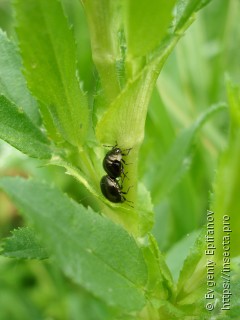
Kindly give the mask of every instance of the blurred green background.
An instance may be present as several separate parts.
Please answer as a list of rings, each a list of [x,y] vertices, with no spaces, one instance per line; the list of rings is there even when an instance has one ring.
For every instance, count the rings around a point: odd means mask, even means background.
[[[240,69],[239,59],[240,27],[240,4],[238,0],[224,1],[214,0],[198,14],[197,19],[182,38],[164,66],[151,99],[146,125],[145,139],[141,149],[139,164],[139,176],[153,194],[157,194],[157,174],[161,167],[163,158],[178,136],[195,121],[200,114],[215,103],[227,101],[225,82],[226,75],[230,75],[235,81],[239,81]],[[187,169],[170,193],[154,201],[155,209],[155,223],[153,231],[160,248],[166,254],[169,264],[176,256],[176,249],[181,242],[188,248],[196,236],[200,227],[205,223],[205,217],[209,204],[216,167],[221,153],[227,143],[229,120],[226,112],[222,112],[210,119],[197,135],[190,154],[185,160]],[[49,262],[33,261],[19,261],[0,257],[0,319],[85,319],[113,319],[114,310],[109,309],[100,301],[67,280]],[[44,168],[39,161],[30,159],[0,140],[0,176],[7,175],[35,176],[59,186],[77,201],[82,202],[88,196],[82,187],[71,178],[65,175],[61,168]],[[70,22],[73,26],[77,42],[79,59],[78,66],[85,90],[93,92],[95,70],[92,63],[88,32],[83,10],[78,0],[63,0],[64,8]],[[14,207],[4,194],[0,193],[0,238],[8,237],[12,229],[24,225],[24,222]],[[10,37],[15,38],[12,9],[9,0],[0,0],[0,26]]]

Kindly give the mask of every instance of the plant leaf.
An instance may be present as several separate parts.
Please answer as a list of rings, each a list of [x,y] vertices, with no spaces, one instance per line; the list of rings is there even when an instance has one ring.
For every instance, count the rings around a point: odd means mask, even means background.
[[[130,311],[142,308],[145,302],[144,293],[144,286],[146,282],[147,276],[146,266],[141,252],[133,238],[123,229],[119,226],[114,224],[109,220],[96,214],[89,208],[88,210],[82,206],[72,201],[60,191],[45,184],[30,180],[27,181],[19,178],[2,178],[0,181],[0,186],[13,200],[17,206],[33,223],[36,229],[38,229],[44,243],[52,254],[60,268],[74,281],[104,300],[107,304],[121,307],[122,309]]]
[[[176,0],[152,0],[151,3],[144,0],[133,0],[129,1],[124,1],[124,5],[126,13],[125,16],[126,32],[127,52],[129,56],[144,56],[148,53],[152,51],[161,41],[167,32],[167,28],[170,24],[172,17],[172,11],[175,4]]]
[[[184,24],[189,23],[192,15],[210,2],[212,0],[179,0],[177,3],[177,8],[176,12],[177,12],[176,16],[175,27],[175,31],[178,31],[183,28]]]
[[[206,230],[207,229],[203,228],[200,234],[197,238],[188,255],[185,260],[179,276],[177,287],[177,300],[179,304],[192,304],[196,303],[196,297],[199,297],[199,290],[205,290],[203,284],[205,280],[206,270],[206,265],[207,257],[204,253],[206,248],[206,244],[205,240]]]
[[[170,298],[173,292],[173,283],[172,279],[171,274],[165,262],[164,258],[160,252],[156,240],[150,233],[147,240],[147,245],[142,247],[143,254],[144,254],[148,269],[148,282],[147,287],[150,294],[149,299],[165,300],[167,297]]]
[[[4,140],[17,149],[31,157],[42,159],[49,159],[51,156],[51,151],[48,140],[42,132],[36,127],[34,125],[26,115],[22,109],[18,108],[12,103],[5,98],[4,96],[0,96],[0,138]]]
[[[128,81],[124,88],[114,101],[110,104],[108,109],[100,119],[96,127],[96,134],[99,141],[104,144],[113,144],[117,141],[119,145],[126,147],[135,147],[141,143],[144,135],[144,128],[148,104],[153,89],[159,73],[165,61],[173,49],[180,38],[182,34],[178,33],[176,35],[172,35],[163,42],[160,47],[155,50],[150,62],[143,68],[134,73],[134,78]],[[182,31],[186,30],[189,25],[185,23],[182,27]]]
[[[229,79],[227,84],[229,104],[230,106],[230,122],[231,120],[230,135],[228,145],[226,149],[221,156],[214,184],[214,196],[213,196],[211,209],[215,214],[215,230],[216,256],[221,259],[223,254],[223,242],[230,241],[231,238],[231,257],[238,256],[240,255],[239,242],[239,232],[240,218],[239,214],[240,208],[240,199],[238,195],[240,187],[240,169],[239,165],[240,159],[240,146],[239,142],[240,136],[240,85],[234,85]]]
[[[35,231],[28,227],[17,229],[12,231],[12,236],[8,238],[4,241],[3,251],[1,251],[1,255],[8,257],[28,259],[45,259],[49,257],[46,251],[40,243],[36,236]]]
[[[155,170],[154,174],[158,171],[158,175],[153,179],[152,191],[153,203],[158,201],[169,193],[175,185],[179,182],[181,178],[190,166],[192,154],[191,152],[191,148],[194,142],[195,137],[201,128],[207,120],[218,112],[226,109],[225,103],[218,103],[220,104],[214,105],[201,115],[198,118],[193,124],[192,126],[185,130],[183,132],[177,139],[162,161],[159,167]]]
[[[187,234],[184,238],[177,242],[168,252],[166,257],[166,261],[168,266],[171,271],[174,281],[177,282],[181,268],[190,248],[195,241],[196,239],[199,235],[199,230],[195,231],[194,230],[191,234]]]
[[[216,255],[205,255],[204,253],[207,248],[206,243],[206,237],[207,232],[205,227],[204,227],[190,251],[187,258],[185,259],[178,283],[176,302],[180,309],[187,310],[189,316],[189,311],[191,312],[191,316],[196,317],[201,313],[204,319],[209,317],[209,311],[206,307],[206,303],[210,302],[214,304],[214,310],[211,310],[211,315],[218,319],[237,319],[236,314],[239,310],[239,301],[237,293],[239,289],[239,257],[235,259],[231,259],[231,273],[229,273],[229,279],[224,272],[221,272],[223,267],[223,261],[216,261]],[[231,293],[231,308],[227,313],[229,317],[225,317],[226,313],[222,310],[223,304],[222,297],[223,299],[223,288],[229,289]],[[213,300],[209,300],[205,298],[205,294],[211,289],[213,290]],[[214,272],[213,278],[211,278],[212,273],[209,272]],[[230,289],[226,286],[231,284]],[[216,234],[215,232],[214,232],[214,239]],[[214,242],[216,246],[218,245]]]
[[[99,140],[104,144],[114,144],[116,140],[120,146],[121,145],[127,148],[138,145],[142,141],[144,134],[144,127],[148,103],[151,94],[151,90],[155,83],[152,72],[147,73],[149,74],[143,73],[133,81],[128,83],[128,84],[119,96],[116,98],[107,111],[100,120],[96,129],[96,133]]]
[[[150,62],[141,71],[137,72],[133,79],[128,81],[125,87],[113,102],[109,105],[108,109],[99,120],[96,127],[96,135],[100,142],[104,144],[115,144],[116,140],[120,146],[121,145],[127,148],[132,148],[139,145],[142,141],[144,136],[144,128],[148,104],[157,79],[160,71],[164,64],[164,63],[180,38],[180,34],[175,37],[170,37],[157,51],[153,56]]]
[[[117,63],[121,58],[119,39],[119,33],[121,25],[120,2],[119,0],[82,0],[84,7],[87,16],[90,34],[93,58],[95,64],[99,73],[104,90],[108,101],[112,101],[120,92],[120,85],[117,72]]]
[[[17,49],[14,43],[8,39],[6,34],[0,30],[0,88],[0,93],[6,97],[18,106],[22,108],[31,120],[35,123],[39,123],[40,119],[38,111],[36,102],[29,92],[27,87],[26,82],[21,72],[22,66],[19,54],[18,55]]]
[[[67,141],[76,146],[82,145],[88,128],[88,110],[87,99],[80,87],[76,72],[76,50],[73,35],[69,28],[60,4],[57,0],[29,0],[23,1],[17,0],[15,4],[17,20],[18,25],[17,29],[23,61],[26,71],[26,77],[30,88],[34,95],[42,102],[41,107],[46,106],[50,112],[56,126],[61,134]],[[46,116],[46,110],[42,110],[43,117]],[[49,124],[49,119],[44,121]]]

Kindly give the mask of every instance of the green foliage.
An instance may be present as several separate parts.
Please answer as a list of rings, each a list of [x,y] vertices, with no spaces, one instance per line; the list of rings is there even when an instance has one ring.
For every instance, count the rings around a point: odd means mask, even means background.
[[[209,0],[145,1],[82,0],[83,9],[78,0],[14,0],[15,23],[3,24],[8,33],[0,32],[0,138],[35,160],[22,159],[19,153],[14,153],[13,160],[7,163],[12,149],[0,143],[0,175],[21,175],[28,178],[0,177],[0,186],[10,199],[0,193],[0,233],[7,236],[1,245],[0,282],[3,293],[0,300],[0,319],[40,319],[48,317],[55,319],[143,320],[208,318],[221,319],[237,318],[240,306],[236,298],[232,299],[231,313],[221,311],[222,282],[219,272],[222,255],[222,221],[225,214],[230,217],[231,239],[231,284],[234,295],[239,288],[238,247],[239,205],[239,119],[240,89],[228,77],[227,90],[230,117],[226,114],[227,107],[223,76],[226,69],[235,77],[239,76],[236,43],[231,34],[239,35],[237,2],[218,4],[213,2],[202,10]],[[124,158],[125,177],[117,179],[128,202],[112,203],[101,194],[99,182],[105,173],[102,166],[104,156],[116,142],[121,149],[132,148]],[[206,211],[210,204],[215,213],[216,277],[215,309],[211,314],[204,308],[206,276],[205,235]],[[5,5],[0,5],[0,24],[4,15]],[[14,268],[14,260],[8,258],[18,258],[17,272]],[[225,50],[227,41],[231,50]],[[228,22],[234,11],[235,18]],[[14,24],[17,31],[11,33]],[[10,302],[16,306],[15,313]],[[69,175],[68,180],[62,169]]]
[[[130,311],[138,309],[142,307],[144,303],[144,285],[146,281],[147,271],[142,255],[133,238],[128,235],[128,233],[107,219],[95,214],[91,209],[86,209],[82,206],[71,201],[59,191],[39,182],[27,181],[15,178],[1,178],[1,187],[7,192],[17,205],[22,212],[31,220],[39,232],[45,245],[54,258],[58,266],[75,282],[81,285],[91,292],[105,300],[108,304],[118,306],[125,310]],[[108,245],[111,238],[111,246]],[[34,189],[34,194],[30,191]]]
[[[231,125],[228,145],[221,157],[214,185],[214,194],[212,206],[212,210],[216,213],[215,220],[216,218],[215,227],[217,237],[216,242],[217,246],[216,255],[222,259],[223,253],[222,244],[224,236],[231,238],[231,257],[240,256],[240,251],[238,243],[238,227],[240,223],[239,211],[240,209],[240,200],[238,195],[240,186],[240,170],[239,166],[240,156],[240,148],[239,144],[240,134],[240,89],[239,85],[233,85],[229,80],[227,84],[230,112]]]
[[[183,239],[175,244],[168,252],[166,257],[166,261],[171,271],[171,273],[175,282],[177,282],[181,270],[184,262],[189,252],[189,251],[199,234],[199,231],[194,231],[190,234],[187,234]]]
[[[39,116],[37,108],[37,104],[27,89],[26,82],[21,72],[22,65],[20,57],[18,52],[15,43],[10,41],[7,37],[7,35],[0,30],[0,49],[1,53],[0,58],[0,92],[13,102],[24,110],[31,120],[35,123],[39,123]]]
[[[34,125],[21,108],[19,108],[15,105],[9,101],[3,96],[0,96],[0,109],[1,113],[0,132],[0,137],[24,153],[32,157],[43,159],[49,159],[51,156],[51,152],[49,142],[44,134]]]
[[[31,228],[27,227],[19,229],[13,230],[12,235],[12,236],[6,239],[4,245],[3,250],[1,254],[7,257],[11,257],[21,259],[21,258],[28,259],[44,259],[48,258],[48,255],[42,245],[41,245],[34,232]]]
[[[151,189],[154,202],[166,196],[174,187],[178,183],[189,168],[191,164],[193,153],[192,148],[193,150],[194,140],[197,134],[201,128],[210,117],[222,110],[226,109],[225,104],[221,104],[214,106],[210,107],[204,114],[200,115],[198,119],[176,139],[170,150],[166,154],[159,167],[159,173],[157,179],[153,180],[154,182]],[[165,170],[167,166],[168,170]]]
[[[205,245],[205,234],[206,232],[204,228],[199,236],[196,240],[195,245],[191,248],[190,252],[185,260],[181,271],[179,277],[177,285],[177,299],[180,304],[195,304],[196,300],[196,297],[202,296],[204,293],[204,291],[199,295],[198,289],[200,288],[204,290],[204,279],[206,265],[205,262],[206,259],[204,255]]]
[[[87,16],[91,41],[93,59],[102,82],[102,85],[104,89],[107,101],[112,101],[117,96],[120,91],[120,87],[116,68],[117,61],[121,60],[120,42],[118,33],[119,33],[121,26],[121,17],[119,13],[120,0],[113,1],[109,0],[99,1],[95,0],[89,1],[83,0],[82,2]]]
[[[172,19],[172,11],[174,6],[176,2],[175,0],[168,1],[164,0],[155,0],[151,2],[151,6],[144,0],[138,1],[134,0],[132,1],[125,1],[124,6],[125,12],[126,38],[126,42],[128,50],[129,59],[131,59],[131,56],[136,57],[136,56],[140,57],[145,55],[153,50],[158,45],[159,45],[162,39],[165,35]],[[134,16],[134,19],[131,18]],[[144,41],[141,40],[144,38]]]
[[[80,146],[83,144],[89,125],[87,100],[80,86],[79,80],[76,71],[76,50],[73,35],[68,26],[66,19],[63,14],[59,1],[16,1],[17,29],[22,57],[26,72],[25,72],[28,84],[32,92],[40,102],[42,115],[47,128],[51,133],[51,123],[53,122],[59,132],[65,140],[75,146]]]
[[[176,30],[179,29],[181,29],[184,24],[190,19],[192,14],[194,11],[198,11],[200,9],[212,0],[192,0],[194,1],[189,0],[185,1],[186,0],[179,0],[177,4],[177,13],[176,26]]]

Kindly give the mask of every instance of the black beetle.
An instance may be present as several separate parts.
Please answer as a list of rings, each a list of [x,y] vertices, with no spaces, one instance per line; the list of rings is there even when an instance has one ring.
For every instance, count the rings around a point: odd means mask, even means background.
[[[103,176],[100,182],[100,185],[102,193],[108,200],[114,203],[122,203],[126,201],[129,202],[133,202],[128,200],[127,200],[124,195],[125,193],[126,195],[131,187],[131,185],[128,189],[127,192],[123,192],[122,189],[122,185],[121,187],[117,180],[107,175]]]
[[[124,159],[121,157],[128,155],[131,149],[132,148],[126,149],[124,149],[128,151],[127,153],[123,153],[123,151],[116,145],[114,146],[113,146],[111,150],[107,152],[107,153],[103,160],[103,167],[107,174],[112,178],[115,178],[113,179],[120,177],[122,173],[123,174],[125,178],[126,174],[124,172],[123,163],[126,164]]]

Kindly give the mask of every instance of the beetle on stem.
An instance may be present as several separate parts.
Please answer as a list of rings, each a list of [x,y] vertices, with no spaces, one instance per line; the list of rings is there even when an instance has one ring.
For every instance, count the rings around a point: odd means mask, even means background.
[[[123,174],[125,178],[126,176],[124,169],[123,164],[126,165],[126,163],[123,157],[128,155],[131,149],[132,148],[121,150],[116,144],[115,146],[111,146],[113,148],[109,151],[107,153],[103,160],[103,167],[106,172],[111,178],[115,179],[119,177]],[[127,153],[122,152],[127,150]],[[107,146],[107,147],[111,147],[109,146]]]
[[[100,182],[100,185],[102,193],[108,200],[114,203],[119,203],[128,202],[132,203],[132,201],[127,200],[124,195],[126,195],[129,191],[129,189],[133,186],[130,186],[126,192],[122,191],[122,185],[120,186],[119,182],[111,177],[107,175],[106,175],[104,176],[103,176]]]

